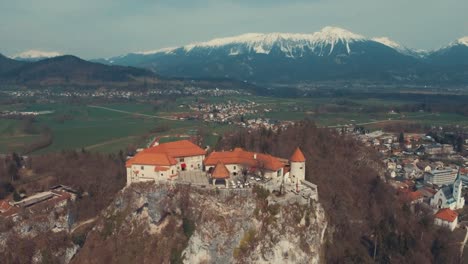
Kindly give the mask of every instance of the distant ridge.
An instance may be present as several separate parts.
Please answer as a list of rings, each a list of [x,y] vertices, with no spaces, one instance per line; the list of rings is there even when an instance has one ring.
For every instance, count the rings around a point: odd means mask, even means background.
[[[85,85],[103,83],[130,82],[141,77],[156,78],[155,74],[147,70],[123,66],[110,66],[102,64],[89,62],[74,56],[69,55],[65,55],[33,62],[21,62],[6,58],[0,61],[0,68],[5,68],[0,77],[1,83],[24,84],[41,84],[45,85],[50,84],[66,84]]]
[[[11,59],[1,54],[0,55],[0,76],[3,74],[13,70],[20,67],[26,63],[19,61]]]
[[[61,56],[64,55],[58,52],[52,52],[36,50],[27,50],[29,51],[22,52],[18,54],[13,55],[12,58],[16,60],[32,61],[36,61],[44,59]]]
[[[363,80],[373,82],[426,83],[449,83],[468,84],[467,37],[459,39],[446,47],[432,52],[419,51],[408,48],[386,37],[369,38],[338,27],[326,27],[319,31],[311,34],[283,33],[249,33],[231,37],[218,38],[203,42],[198,42],[178,47],[131,53],[97,61],[113,65],[122,65],[146,68],[164,76],[188,78],[226,78],[263,83],[294,83],[309,81]]]

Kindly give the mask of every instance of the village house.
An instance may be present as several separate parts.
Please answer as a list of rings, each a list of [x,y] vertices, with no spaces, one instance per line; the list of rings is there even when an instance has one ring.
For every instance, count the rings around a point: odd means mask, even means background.
[[[432,145],[428,145],[424,146],[424,152],[427,154],[431,155],[448,154],[452,153],[454,150],[452,145],[448,144],[430,144]]]
[[[10,210],[12,206],[7,200],[0,200],[0,214],[2,214]]]
[[[174,180],[178,175],[179,171],[183,171],[202,170],[203,163],[206,153],[207,152],[188,140],[178,141],[160,144],[156,146],[145,149],[138,153],[126,162],[127,174],[127,186],[134,182],[153,181],[161,181]]]
[[[407,203],[413,205],[418,203],[422,203],[424,198],[423,194],[419,191],[412,191],[408,189],[401,189],[398,194],[401,201],[405,203]]]
[[[439,226],[446,227],[450,230],[452,231],[457,227],[458,223],[458,214],[454,211],[448,208],[444,208],[446,209],[441,209],[435,214],[434,219],[434,223]]]
[[[419,178],[422,176],[422,172],[421,171],[415,164],[411,163],[404,165],[403,169],[404,175],[407,179],[410,179]]]

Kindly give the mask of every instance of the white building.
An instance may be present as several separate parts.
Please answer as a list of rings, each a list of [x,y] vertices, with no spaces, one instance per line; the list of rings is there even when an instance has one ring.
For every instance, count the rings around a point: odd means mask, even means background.
[[[302,181],[305,181],[305,164],[306,160],[302,152],[299,148],[296,148],[295,152],[293,154],[290,159],[290,172],[285,175],[285,182],[288,183],[295,185],[300,185]]]
[[[442,169],[436,169],[431,171],[424,174],[424,182],[427,183],[441,186],[444,185],[449,185],[453,183],[457,177],[457,171],[451,168],[444,168]]]
[[[458,214],[454,211],[450,209],[447,208],[439,210],[435,215],[434,218],[434,223],[437,225],[448,228],[452,231],[457,227],[458,223]]]
[[[127,186],[134,182],[155,181],[162,181],[173,180],[178,176],[179,171],[202,170],[203,162],[206,154],[205,150],[202,149],[188,140],[182,140],[180,141],[165,143],[146,149],[138,153],[126,162],[127,174]]]
[[[434,208],[449,208],[453,210],[460,209],[464,207],[465,201],[464,197],[462,195],[462,181],[459,173],[454,183],[450,185],[446,185],[439,189],[430,201],[430,205]]]

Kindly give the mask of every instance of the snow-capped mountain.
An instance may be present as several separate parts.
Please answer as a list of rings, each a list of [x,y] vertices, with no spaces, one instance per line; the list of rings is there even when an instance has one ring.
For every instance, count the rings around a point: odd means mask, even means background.
[[[464,36],[466,37],[463,37],[459,39],[452,43],[452,45],[461,45],[468,46],[468,36]]]
[[[153,51],[137,52],[112,58],[106,60],[106,63],[150,68],[163,75],[196,78],[206,77],[215,78],[233,78],[243,80],[269,80],[274,79],[285,80],[292,79],[297,80],[308,79],[327,78],[331,76],[348,75],[359,70],[376,72],[394,67],[413,63],[414,58],[396,49],[344,29],[335,27],[326,27],[319,31],[311,34],[281,33],[252,33],[231,37],[214,39],[209,41],[189,44],[184,46]]]
[[[360,42],[366,40],[363,36],[355,34],[344,29],[332,27],[324,27],[321,31],[310,34],[271,33],[267,34],[251,33],[233,37],[215,39],[207,42],[190,44],[182,48],[187,53],[197,49],[217,49],[226,47],[230,47],[229,54],[233,56],[247,53],[266,54],[270,54],[276,48],[286,56],[291,58],[303,56],[307,51],[311,51],[321,56],[332,54],[336,45],[341,44],[345,45],[347,54],[351,53],[350,44],[354,42]],[[173,52],[175,49],[163,51],[164,52]]]
[[[29,50],[27,51],[13,55],[12,58],[17,60],[34,61],[42,60],[43,59],[57,57],[62,55],[64,55],[58,52],[52,52],[36,50]]]
[[[419,57],[423,57],[425,56],[427,52],[423,50],[414,50],[407,47],[387,37],[375,37],[377,38],[372,38],[372,40],[387,46],[403,54],[411,56]]]
[[[436,64],[443,65],[468,65],[468,36],[459,39],[442,48],[431,53],[428,58],[431,62]]]
[[[269,54],[276,48],[286,56],[292,58],[303,55],[308,51],[312,51],[322,56],[332,54],[336,45],[343,44],[346,48],[346,53],[351,53],[350,45],[355,42],[361,42],[367,40],[365,37],[340,28],[332,27],[324,27],[321,31],[310,34],[278,33],[269,33],[265,34],[259,33],[250,33],[232,37],[220,38],[214,39],[209,41],[189,44],[181,47],[162,49],[151,51],[136,52],[132,54],[139,55],[172,54],[180,52],[190,53],[194,51],[222,49],[228,48],[229,53],[226,55],[235,56],[249,53],[252,54]]]
[[[126,55],[95,61],[104,63],[148,68],[164,76],[191,78],[228,78],[264,82],[294,82],[312,80],[363,79],[380,79],[398,80],[417,79],[420,73],[427,70],[431,67],[428,63],[431,54],[410,49],[386,37],[376,38],[369,38],[338,27],[326,27],[317,32],[309,34],[287,33],[251,33],[230,37],[218,38],[203,42],[198,42],[178,47],[130,53]],[[453,47],[466,43],[466,39],[462,38],[455,43]],[[434,75],[432,71],[426,76]]]

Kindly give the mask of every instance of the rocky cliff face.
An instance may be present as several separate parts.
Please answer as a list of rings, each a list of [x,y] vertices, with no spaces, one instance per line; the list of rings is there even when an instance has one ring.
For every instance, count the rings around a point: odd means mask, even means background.
[[[73,219],[67,207],[67,200],[57,204],[51,204],[46,203],[30,208],[23,208],[15,216],[5,219],[0,219],[0,263],[69,263],[72,258],[79,249],[78,245],[74,243],[69,227],[73,224]]]
[[[261,189],[245,190],[234,193],[223,190],[199,190],[182,186],[173,187],[140,184],[124,189],[102,215],[88,236],[82,249],[72,258],[72,263],[255,263],[320,263],[324,235],[327,224],[324,212],[319,203],[301,204],[277,198]]]

